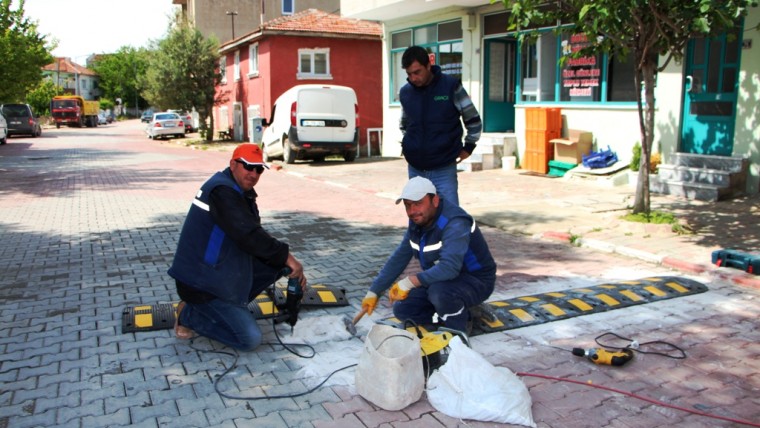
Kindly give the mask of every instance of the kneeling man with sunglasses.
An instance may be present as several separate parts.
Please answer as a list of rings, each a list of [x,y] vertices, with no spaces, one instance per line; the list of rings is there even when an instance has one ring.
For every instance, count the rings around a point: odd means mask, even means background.
[[[235,148],[228,168],[213,175],[201,187],[191,205],[181,232],[173,263],[168,272],[176,281],[177,292],[181,300],[177,308],[175,332],[179,339],[189,339],[199,334],[244,352],[260,346],[262,334],[254,316],[247,308],[249,302],[280,277],[285,266],[291,269],[290,278],[298,278],[302,287],[307,287],[302,264],[290,253],[289,246],[268,234],[262,227],[254,187],[268,166],[264,163],[261,149],[256,144],[244,143]]]

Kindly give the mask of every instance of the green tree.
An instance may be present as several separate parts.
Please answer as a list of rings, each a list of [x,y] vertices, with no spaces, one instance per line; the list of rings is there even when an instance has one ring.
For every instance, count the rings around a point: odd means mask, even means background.
[[[140,105],[147,108],[147,101],[140,95],[141,89],[139,82],[139,76],[144,75],[148,67],[148,59],[149,53],[147,49],[143,48],[136,49],[128,46],[123,46],[115,53],[101,56],[91,67],[100,77],[99,86],[103,93],[102,97],[113,100],[120,98],[126,106],[136,106],[139,111]]]
[[[650,213],[649,172],[654,129],[655,107],[654,90],[657,74],[664,69],[671,60],[682,60],[688,40],[692,38],[719,34],[735,26],[740,18],[746,15],[746,9],[756,0],[593,0],[560,0],[549,2],[542,0],[501,0],[510,14],[510,29],[517,30],[542,26],[554,26],[558,22],[566,23],[560,31],[586,35],[587,40],[594,41],[590,46],[576,53],[577,57],[604,52],[623,57],[631,53],[634,63],[642,149],[641,164],[633,209],[633,213]],[[521,39],[532,36],[533,31],[519,32]]]
[[[11,10],[12,0],[0,0],[0,83],[0,103],[7,102],[22,102],[30,90],[38,85],[42,79],[42,67],[53,62],[53,58],[50,52],[52,48],[47,45],[45,36],[40,35],[37,30],[37,23],[24,16],[24,0],[18,0],[18,6],[17,10]]]
[[[195,108],[199,115],[201,131],[208,141],[212,141],[214,127],[212,111],[214,106],[225,101],[225,95],[217,96],[216,87],[222,77],[218,70],[219,56],[219,44],[215,38],[206,38],[196,29],[178,17],[176,22],[166,38],[159,41],[156,50],[150,54],[146,72],[140,80],[143,90],[142,94],[151,104],[162,109],[171,108],[189,110]]]
[[[36,114],[41,115],[50,115],[50,104],[53,97],[59,95],[63,94],[63,89],[51,80],[45,79],[35,88],[27,94],[26,101],[33,109]]]

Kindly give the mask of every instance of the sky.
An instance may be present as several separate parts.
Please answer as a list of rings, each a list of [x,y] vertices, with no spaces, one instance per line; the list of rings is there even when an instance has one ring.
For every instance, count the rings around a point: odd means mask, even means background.
[[[25,0],[25,16],[38,21],[39,34],[46,35],[48,40],[58,39],[58,47],[51,52],[55,57],[70,57],[75,63],[84,64],[88,55],[115,52],[122,46],[147,47],[150,40],[162,39],[165,35],[173,12],[178,6],[172,4],[172,0]],[[13,0],[14,8],[18,6],[18,0]]]

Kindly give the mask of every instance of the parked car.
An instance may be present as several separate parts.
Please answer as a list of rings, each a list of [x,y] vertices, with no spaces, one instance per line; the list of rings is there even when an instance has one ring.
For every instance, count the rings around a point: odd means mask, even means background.
[[[298,159],[307,159],[324,160],[327,155],[341,154],[346,162],[352,161],[357,157],[359,119],[357,98],[354,90],[348,87],[335,85],[297,85],[283,93],[275,102],[270,120],[264,122],[267,127],[261,135],[265,160],[281,157],[286,163],[292,163]]]
[[[154,112],[151,110],[147,110],[142,114],[141,118],[141,122],[149,123],[152,120]]]
[[[154,114],[151,121],[145,130],[150,139],[166,138],[173,136],[180,138],[185,137],[185,126],[183,121],[178,114],[171,112],[160,112]]]
[[[6,144],[7,138],[7,122],[3,115],[1,113],[0,116],[0,144]]]
[[[189,112],[181,110],[175,110],[169,109],[168,112],[173,112],[178,114],[182,119],[185,125],[185,133],[190,133],[198,130],[194,128],[193,123],[194,123],[192,115]]]
[[[108,123],[108,119],[105,113],[104,112],[100,112],[98,115],[98,125],[104,125]]]
[[[5,117],[7,122],[7,136],[18,135],[29,135],[33,137],[39,137],[41,134],[41,127],[38,119],[35,115],[31,107],[27,104],[5,104],[0,106],[0,110]]]

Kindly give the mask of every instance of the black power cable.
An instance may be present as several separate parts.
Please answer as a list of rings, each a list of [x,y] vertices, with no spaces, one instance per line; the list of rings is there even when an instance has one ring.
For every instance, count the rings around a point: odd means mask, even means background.
[[[687,356],[683,349],[671,343],[663,341],[652,341],[640,343],[631,339],[624,337],[612,332],[607,332],[595,338],[595,342],[601,347],[606,348],[615,348],[619,349],[626,348],[642,354],[647,354],[663,356],[668,358],[677,359],[685,359]],[[627,342],[627,345],[623,346],[615,346],[608,344],[603,344],[600,339],[606,336],[612,336],[617,339]],[[642,349],[646,347],[653,347],[660,345],[670,349],[662,352],[658,351],[649,351]],[[673,351],[677,353],[677,355],[672,355]]]
[[[297,394],[256,397],[237,396],[226,393],[220,390],[219,384],[225,376],[237,367],[237,363],[239,359],[237,352],[233,352],[218,350],[205,350],[194,347],[194,339],[191,339],[189,347],[197,352],[214,353],[229,356],[234,358],[233,363],[219,376],[214,381],[214,390],[221,396],[228,399],[241,400],[264,400],[286,398],[295,398],[309,394],[317,390],[329,380],[332,376],[341,371],[353,367],[357,366],[357,364],[353,364],[336,370],[329,374],[323,381],[313,388]],[[313,358],[316,354],[315,350],[310,344],[288,343],[283,342],[276,328],[277,320],[277,316],[272,316],[272,325],[275,336],[277,339],[277,343],[267,342],[261,343],[261,345],[275,346],[279,345],[289,352],[299,357],[308,359]],[[291,347],[305,347],[311,350],[310,354],[305,355],[297,352]],[[274,303],[274,298],[275,284],[280,275],[276,274],[271,286],[272,290],[270,297]]]

